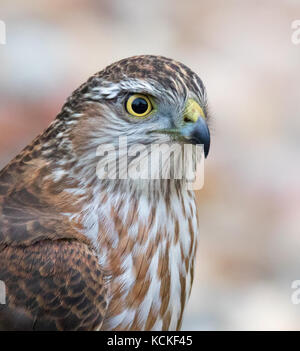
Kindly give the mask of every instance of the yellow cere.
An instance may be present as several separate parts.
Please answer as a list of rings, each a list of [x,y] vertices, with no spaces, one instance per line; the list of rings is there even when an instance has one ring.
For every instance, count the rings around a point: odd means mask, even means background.
[[[195,123],[198,120],[199,116],[200,116],[205,119],[205,115],[202,108],[200,106],[195,100],[191,99],[189,99],[186,104],[184,115],[184,119],[187,120],[189,120]]]

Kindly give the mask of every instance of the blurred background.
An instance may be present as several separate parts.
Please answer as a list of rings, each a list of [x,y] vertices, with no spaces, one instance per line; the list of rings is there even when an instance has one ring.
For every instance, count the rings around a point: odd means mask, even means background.
[[[197,193],[201,228],[200,246],[198,251],[195,281],[183,325],[184,330],[300,330],[300,306],[292,303],[292,281],[300,279],[300,46],[292,43],[291,23],[300,18],[300,0],[264,0],[260,1],[216,0],[203,1],[145,0],[39,0],[0,0],[0,20],[5,21],[7,33],[6,45],[0,45],[0,164],[1,168],[54,119],[68,95],[91,75],[118,59],[138,54],[158,54],[174,58],[186,64],[202,78],[207,88],[212,118],[212,148],[205,165],[205,187]]]

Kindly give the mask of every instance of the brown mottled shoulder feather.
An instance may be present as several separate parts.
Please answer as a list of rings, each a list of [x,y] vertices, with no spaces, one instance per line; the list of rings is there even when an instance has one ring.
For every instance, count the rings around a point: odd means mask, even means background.
[[[62,213],[80,213],[78,205],[79,199],[74,197],[65,191],[65,186],[59,183],[55,183],[47,178],[51,173],[51,166],[48,161],[40,157],[31,159],[28,154],[27,147],[0,172],[0,248],[4,245],[23,245],[27,246],[42,240],[75,239],[90,244],[86,237],[80,233],[81,229],[77,223],[73,223],[67,216],[62,215]],[[33,150],[39,150],[36,145]]]
[[[49,241],[51,240],[37,243],[28,247],[7,247],[0,254],[0,280],[5,282],[7,300],[5,305],[0,305],[0,330],[99,330],[106,315],[108,290],[104,275],[99,266],[95,253],[85,244],[72,240]]]

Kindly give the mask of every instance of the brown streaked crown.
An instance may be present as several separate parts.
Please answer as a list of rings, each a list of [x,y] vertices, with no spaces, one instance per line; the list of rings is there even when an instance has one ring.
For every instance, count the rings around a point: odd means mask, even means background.
[[[123,59],[110,65],[95,76],[114,82],[118,82],[126,76],[127,78],[150,79],[160,82],[166,89],[171,89],[175,80],[182,80],[188,89],[197,95],[199,95],[199,87],[204,91],[204,86],[201,80],[193,71],[183,64],[174,60],[162,56],[146,55],[139,56],[135,56]]]

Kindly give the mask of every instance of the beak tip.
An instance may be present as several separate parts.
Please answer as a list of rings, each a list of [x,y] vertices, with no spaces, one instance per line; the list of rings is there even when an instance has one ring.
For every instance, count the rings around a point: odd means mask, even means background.
[[[208,145],[204,145],[204,153],[206,159],[209,153],[210,147],[209,143]]]

